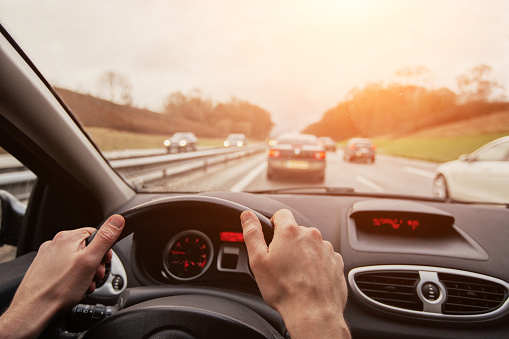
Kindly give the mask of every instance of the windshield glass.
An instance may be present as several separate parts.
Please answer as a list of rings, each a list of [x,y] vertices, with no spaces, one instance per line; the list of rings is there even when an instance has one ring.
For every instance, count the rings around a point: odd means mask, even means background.
[[[509,135],[509,66],[509,1],[407,1],[285,0],[248,2],[228,0],[210,2],[188,1],[14,1],[0,0],[0,21],[48,81],[120,175],[138,191],[156,192],[253,191],[300,187],[349,187],[360,193],[395,194],[466,201],[509,202],[508,140],[500,138]],[[332,138],[334,143],[317,146],[324,149],[311,154],[298,149],[302,142],[279,137],[287,132]],[[499,138],[489,154],[467,155]],[[134,165],[122,171],[120,161],[142,159],[139,172]],[[233,133],[250,142],[224,142]],[[281,142],[292,144],[293,152],[278,151]],[[366,145],[347,142],[354,138],[370,139]],[[169,140],[185,133],[187,140]]]

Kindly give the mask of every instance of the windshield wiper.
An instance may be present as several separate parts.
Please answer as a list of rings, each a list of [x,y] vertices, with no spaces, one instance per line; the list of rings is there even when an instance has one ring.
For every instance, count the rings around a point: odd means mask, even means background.
[[[299,186],[295,187],[289,187],[273,189],[248,191],[248,193],[271,194],[290,192],[297,192],[301,193],[313,191],[319,191],[323,192],[323,190],[326,194],[337,195],[347,195],[354,194],[355,190],[351,187],[321,186]]]
[[[321,194],[334,195],[359,196],[382,198],[399,199],[409,199],[413,200],[437,202],[462,204],[477,205],[489,205],[509,208],[509,204],[507,203],[481,202],[465,201],[450,199],[441,199],[433,197],[416,196],[408,195],[381,193],[356,192],[353,188],[349,187],[331,186],[296,186],[292,187],[288,187],[272,189],[246,191],[246,193],[259,194],[297,193],[298,194],[318,194],[319,191]]]

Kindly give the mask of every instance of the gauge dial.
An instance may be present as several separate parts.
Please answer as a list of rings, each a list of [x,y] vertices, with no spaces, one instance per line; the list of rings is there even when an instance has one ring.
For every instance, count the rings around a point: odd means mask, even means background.
[[[209,268],[213,258],[213,247],[209,238],[204,233],[194,230],[179,233],[171,239],[165,248],[163,262],[167,273],[174,278],[180,280],[189,280],[194,279],[202,275]]]

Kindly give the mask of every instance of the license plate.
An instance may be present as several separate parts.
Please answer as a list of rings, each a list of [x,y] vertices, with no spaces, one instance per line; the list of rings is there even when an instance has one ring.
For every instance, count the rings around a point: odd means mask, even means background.
[[[287,168],[296,169],[308,169],[309,167],[309,162],[306,161],[290,160],[288,162],[287,160],[286,166]]]

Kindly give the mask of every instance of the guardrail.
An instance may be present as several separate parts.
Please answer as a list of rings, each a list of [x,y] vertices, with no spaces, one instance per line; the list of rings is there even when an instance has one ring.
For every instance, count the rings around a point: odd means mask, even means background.
[[[170,154],[143,156],[143,152],[139,150],[135,152],[121,152],[123,156],[119,156],[119,152],[109,152],[104,155],[108,157],[118,160],[109,160],[111,166],[121,174],[126,180],[130,184],[135,188],[139,188],[146,182],[156,180],[181,174],[238,158],[247,156],[265,151],[265,146],[261,144],[256,145],[247,145],[241,148],[225,148],[200,150],[193,152]],[[37,177],[30,171],[23,168],[21,163],[12,158],[2,156],[0,159],[0,188],[9,191],[19,199],[25,199],[29,196],[33,183]],[[154,154],[166,153],[158,150],[147,150],[145,154]],[[136,158],[122,158],[130,154]]]

